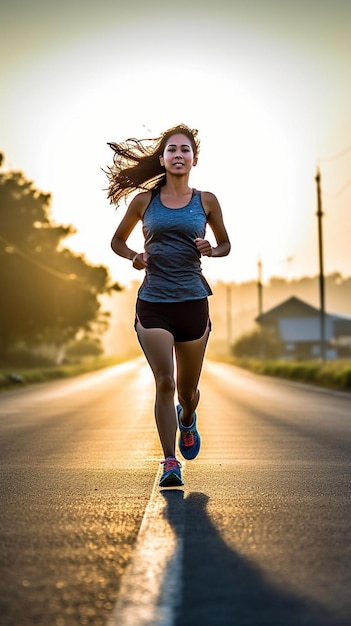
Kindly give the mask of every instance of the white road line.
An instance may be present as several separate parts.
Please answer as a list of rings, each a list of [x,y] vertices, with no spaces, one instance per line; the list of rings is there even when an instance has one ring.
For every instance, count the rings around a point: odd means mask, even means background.
[[[176,609],[181,599],[181,577],[183,553],[184,513],[184,493],[182,489],[168,489],[160,490],[159,484],[161,469],[158,470],[150,499],[146,508],[132,557],[123,577],[118,598],[106,626],[171,626],[175,623]],[[181,462],[184,471],[185,463]]]

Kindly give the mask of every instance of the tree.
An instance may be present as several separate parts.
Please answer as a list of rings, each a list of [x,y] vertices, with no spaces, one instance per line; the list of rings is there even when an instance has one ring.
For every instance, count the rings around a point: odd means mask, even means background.
[[[71,345],[69,345],[66,351],[66,357],[71,358],[75,358],[94,357],[99,356],[103,354],[103,348],[101,342],[97,339],[89,339],[88,337],[75,342]]]
[[[232,347],[232,352],[236,357],[257,358],[269,358],[273,359],[278,358],[281,353],[281,342],[276,338],[261,330],[253,330],[252,332],[245,334],[238,338]]]
[[[62,241],[75,232],[73,227],[55,224],[50,217],[51,195],[38,190],[20,171],[2,171],[0,175],[0,294],[0,354],[5,355],[18,346],[32,348],[41,344],[51,344],[60,348],[79,334],[99,335],[108,325],[108,316],[101,308],[99,296],[121,288],[118,284],[112,284],[108,270],[104,265],[94,266],[88,263],[82,255],[78,255],[62,245]]]

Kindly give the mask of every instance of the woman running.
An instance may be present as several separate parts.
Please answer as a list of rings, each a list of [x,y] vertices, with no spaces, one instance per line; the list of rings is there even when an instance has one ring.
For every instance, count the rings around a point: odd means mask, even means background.
[[[117,204],[135,191],[139,192],[132,199],[112,239],[111,245],[115,253],[131,261],[135,269],[146,271],[138,292],[136,304],[135,327],[139,342],[153,373],[155,381],[155,417],[164,457],[160,487],[184,485],[181,473],[181,464],[176,457],[176,433],[179,426],[179,451],[185,459],[193,459],[199,454],[200,444],[196,410],[199,400],[198,385],[211,325],[209,313],[208,296],[213,293],[202,273],[200,256],[223,257],[230,253],[230,242],[223,220],[220,204],[212,192],[195,190],[189,186],[190,171],[198,162],[199,144],[196,130],[192,130],[183,124],[178,124],[155,139],[129,139],[122,143],[109,143],[114,152],[113,164],[107,171],[109,180],[108,195],[112,204]],[[144,251],[135,251],[127,245],[128,238],[139,221],[143,223]],[[214,234],[217,246],[212,246],[205,236],[207,223]],[[178,405],[173,401],[177,391]]]

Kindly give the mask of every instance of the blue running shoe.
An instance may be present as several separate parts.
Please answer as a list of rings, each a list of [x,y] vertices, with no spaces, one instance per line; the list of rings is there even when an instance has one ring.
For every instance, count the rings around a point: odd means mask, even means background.
[[[184,458],[188,460],[194,459],[198,454],[200,449],[201,439],[196,427],[196,422],[197,416],[195,411],[193,414],[193,423],[188,427],[183,426],[180,419],[180,414],[182,410],[181,404],[176,406],[178,422],[180,433],[178,445],[181,453]]]
[[[164,471],[159,484],[160,487],[169,487],[182,486],[184,483],[182,479],[181,472],[181,465],[179,461],[174,457],[167,457],[164,461],[160,462],[164,465]]]

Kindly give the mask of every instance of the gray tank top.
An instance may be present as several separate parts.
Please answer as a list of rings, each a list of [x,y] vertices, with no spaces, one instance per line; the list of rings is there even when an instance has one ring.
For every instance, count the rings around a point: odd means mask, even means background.
[[[201,200],[201,195],[199,191],[193,190],[192,198],[187,205],[181,208],[171,209],[164,206],[161,201],[158,189],[153,196],[143,216],[143,232],[145,240],[145,250],[148,255],[148,264],[143,282],[139,288],[138,295],[141,299],[151,302],[176,302],[201,299],[212,294],[212,290],[202,274],[201,265],[201,256],[197,250],[194,240],[198,238],[204,238],[207,219]]]

